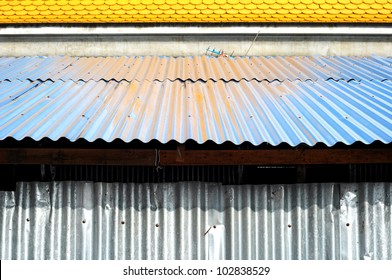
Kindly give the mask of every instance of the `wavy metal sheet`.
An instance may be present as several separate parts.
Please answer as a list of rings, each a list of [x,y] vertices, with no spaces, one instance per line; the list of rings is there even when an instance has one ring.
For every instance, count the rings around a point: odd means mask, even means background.
[[[252,81],[230,82],[161,82],[117,82],[113,81],[65,82],[50,82],[6,81],[0,83],[0,139],[12,137],[18,140],[28,137],[37,140],[47,137],[54,140],[64,137],[72,141],[82,138],[91,141],[102,139],[108,142],[118,139],[128,142],[136,139],[146,142],[157,140],[163,143],[173,140],[182,143],[190,139],[202,144],[208,140],[220,143],[227,141],[237,144],[247,141],[255,145],[266,143],[276,145],[287,143],[293,146],[303,143],[313,146],[317,143],[325,143],[328,147],[340,142],[348,145],[358,141],[368,144],[377,141],[390,144],[392,139],[392,81],[337,82],[333,81],[272,83]]]
[[[16,192],[0,192],[0,259],[7,259],[220,259],[392,259],[392,183],[369,183],[281,185],[252,185],[236,186],[191,182],[156,184],[128,184],[77,182],[19,183]]]
[[[381,81],[392,78],[392,58],[378,57],[324,57],[320,56],[308,57],[249,57],[221,58],[202,56],[173,58],[169,57],[148,56],[144,57],[24,57],[12,58],[6,57],[0,58],[0,81],[9,80],[38,80],[66,81],[71,80],[76,81],[103,80],[108,81],[112,80],[121,81],[163,81],[170,80],[195,81],[199,80],[206,81],[239,81],[244,80],[271,81],[292,81],[299,80],[303,81],[310,80],[314,81],[331,79],[336,80],[354,80],[358,81],[369,80],[376,80]]]

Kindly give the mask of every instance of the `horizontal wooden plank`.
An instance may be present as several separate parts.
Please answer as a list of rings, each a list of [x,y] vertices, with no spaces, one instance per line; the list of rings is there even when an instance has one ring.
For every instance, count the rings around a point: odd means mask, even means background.
[[[316,149],[282,150],[224,150],[218,151],[214,150],[186,150],[182,152],[182,162],[176,161],[176,155],[170,151],[160,151],[161,165],[252,165],[303,165],[326,164],[350,164],[373,163],[392,163],[392,149]]]
[[[0,151],[0,164],[42,164],[65,165],[117,165],[140,166],[150,166],[155,164],[155,150],[118,149],[71,149],[41,148],[29,148],[12,149],[2,148]]]
[[[392,163],[392,149],[303,149],[251,150],[187,150],[183,149],[171,150],[159,150],[150,149],[146,150],[132,149],[72,149],[50,148],[0,148],[0,164],[42,164],[65,165],[116,165],[139,166],[155,166],[158,162],[161,166],[212,165],[303,165],[326,164],[351,164],[374,163]]]

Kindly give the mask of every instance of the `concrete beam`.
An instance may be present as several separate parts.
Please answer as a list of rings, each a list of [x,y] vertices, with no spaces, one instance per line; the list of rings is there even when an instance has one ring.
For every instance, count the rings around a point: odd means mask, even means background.
[[[24,27],[8,26],[0,28],[0,56],[68,55],[73,56],[140,56],[149,55],[184,56],[203,55],[208,47],[224,51],[235,56],[254,55],[326,55],[367,56],[371,55],[390,56],[392,52],[392,28],[383,26],[284,26],[278,25],[274,26],[225,26],[221,27],[179,26],[166,27],[154,26],[141,27],[133,26],[105,26],[46,26]]]

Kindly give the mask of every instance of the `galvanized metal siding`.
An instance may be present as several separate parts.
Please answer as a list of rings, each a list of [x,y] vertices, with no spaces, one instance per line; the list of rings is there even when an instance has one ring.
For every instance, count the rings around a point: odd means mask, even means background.
[[[392,188],[391,183],[271,185],[225,186],[213,183],[190,182],[159,184],[132,184],[77,182],[60,182],[42,183],[19,183],[16,192],[0,192],[0,221],[1,259],[392,259]]]
[[[97,82],[93,81],[85,82],[62,81],[37,83],[14,81],[0,83],[0,139],[12,137],[18,140],[28,137],[37,140],[47,137],[55,141],[62,137],[74,141],[81,138],[91,142],[101,138],[108,142],[118,139],[129,142],[137,139],[144,142],[155,140],[165,143],[172,140],[182,143],[191,139],[201,144],[209,140],[219,143],[229,141],[237,145],[247,141],[255,145],[266,143],[277,145],[284,143],[294,146],[303,143],[313,146],[317,143],[325,143],[328,147],[340,142],[350,145],[358,140],[367,144],[377,141],[389,144],[392,140],[392,81],[338,82],[334,81],[273,83],[252,81],[230,82],[199,82],[195,83],[178,81],[154,82]]]
[[[9,80],[27,80],[78,81],[101,80],[108,81],[112,80],[119,81],[164,81],[169,80],[196,81],[200,80],[205,81],[239,81],[244,80],[271,81],[289,81],[326,80],[330,79],[347,81],[351,80],[362,81],[391,79],[392,59],[388,57],[338,57],[310,56],[242,57],[229,58],[201,56],[187,57],[161,57],[155,56],[133,57],[20,57],[12,58],[6,57],[0,58],[0,81]]]

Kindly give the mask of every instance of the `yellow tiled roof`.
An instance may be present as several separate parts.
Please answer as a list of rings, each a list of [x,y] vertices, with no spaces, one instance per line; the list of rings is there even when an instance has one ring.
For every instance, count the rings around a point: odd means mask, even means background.
[[[60,0],[56,1],[52,0],[0,0],[0,23],[96,23],[157,22],[278,22],[392,22],[392,0]]]

